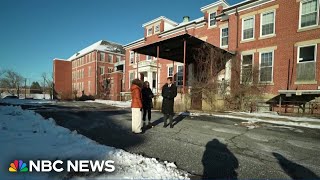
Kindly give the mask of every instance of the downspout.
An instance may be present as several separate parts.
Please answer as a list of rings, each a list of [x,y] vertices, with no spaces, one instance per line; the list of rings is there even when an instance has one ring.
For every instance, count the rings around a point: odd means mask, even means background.
[[[238,50],[238,45],[239,41],[238,43],[239,39],[239,17],[238,8],[236,8],[236,13],[235,14],[237,18],[237,25],[236,26],[237,30],[236,33],[237,31],[236,36],[236,53]]]
[[[98,69],[97,64],[98,66],[97,62],[99,61],[97,59],[98,55],[97,57],[98,51],[96,51],[96,56],[95,54],[96,58],[95,56],[95,63],[96,61],[95,65],[95,69],[96,73],[94,74],[96,74],[95,89],[96,90],[95,94],[98,95],[97,93],[98,93],[97,89],[98,77]]]

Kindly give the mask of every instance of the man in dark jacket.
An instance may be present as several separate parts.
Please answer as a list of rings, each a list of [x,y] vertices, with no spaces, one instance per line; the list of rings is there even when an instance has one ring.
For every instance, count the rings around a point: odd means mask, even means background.
[[[164,127],[167,127],[167,119],[169,118],[170,129],[171,128],[173,128],[173,123],[174,105],[174,99],[177,95],[177,87],[173,84],[172,79],[172,77],[168,77],[167,79],[167,83],[163,86],[162,91],[162,95],[163,99],[162,104],[162,112],[164,115]]]

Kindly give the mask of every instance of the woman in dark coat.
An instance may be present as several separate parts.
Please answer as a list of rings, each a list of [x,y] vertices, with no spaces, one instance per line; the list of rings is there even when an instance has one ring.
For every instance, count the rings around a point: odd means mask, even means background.
[[[177,88],[174,83],[173,85],[172,78],[173,77],[168,77],[167,79],[167,83],[163,86],[162,91],[163,102],[162,103],[162,112],[164,115],[164,127],[167,127],[167,119],[169,118],[170,129],[171,128],[173,128],[173,123],[174,105],[174,99],[177,95]]]
[[[150,87],[149,82],[147,81],[145,81],[141,92],[142,92],[142,96],[143,114],[143,125],[145,128],[146,122],[146,116],[148,113],[148,122],[147,126],[151,127],[151,108],[153,108],[152,101],[152,97],[153,99],[154,95],[151,90]]]

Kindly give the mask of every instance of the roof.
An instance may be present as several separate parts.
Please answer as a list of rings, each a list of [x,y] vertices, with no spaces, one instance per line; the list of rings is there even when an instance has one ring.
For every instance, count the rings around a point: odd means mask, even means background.
[[[95,50],[107,52],[109,52],[121,54],[125,54],[125,50],[124,50],[123,46],[117,43],[112,42],[103,40],[101,40],[97,42],[77,52],[69,58],[66,60],[71,61],[86,54]]]
[[[144,41],[145,38],[141,38],[139,39],[124,45],[123,47],[125,47],[126,49],[126,47],[134,44],[137,43]]]
[[[157,57],[157,48],[159,45],[159,57],[165,59],[171,60],[179,62],[183,62],[184,50],[184,40],[186,40],[186,61],[187,63],[196,61],[194,56],[197,52],[197,48],[199,48],[203,45],[205,44],[209,46],[211,48],[219,49],[223,54],[227,54],[231,56],[233,54],[229,52],[219,48],[213,45],[188,34],[183,34],[174,37],[163,40],[150,44],[140,47],[133,49],[133,51],[138,52],[136,53]]]
[[[145,27],[158,21],[163,20],[168,23],[174,26],[178,25],[178,23],[175,23],[177,22],[170,20],[172,19],[169,19],[164,16],[161,16],[148,22],[143,24],[142,27]]]
[[[203,12],[204,12],[211,8],[221,5],[224,7],[229,7],[229,4],[224,0],[219,0],[215,2],[208,5],[204,6],[199,9]]]

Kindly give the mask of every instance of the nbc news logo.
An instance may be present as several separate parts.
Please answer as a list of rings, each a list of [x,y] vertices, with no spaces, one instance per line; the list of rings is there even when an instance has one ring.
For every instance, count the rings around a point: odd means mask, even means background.
[[[9,171],[10,172],[28,172],[28,168],[26,164],[27,163],[25,163],[21,160],[14,160],[14,162],[10,164]]]

